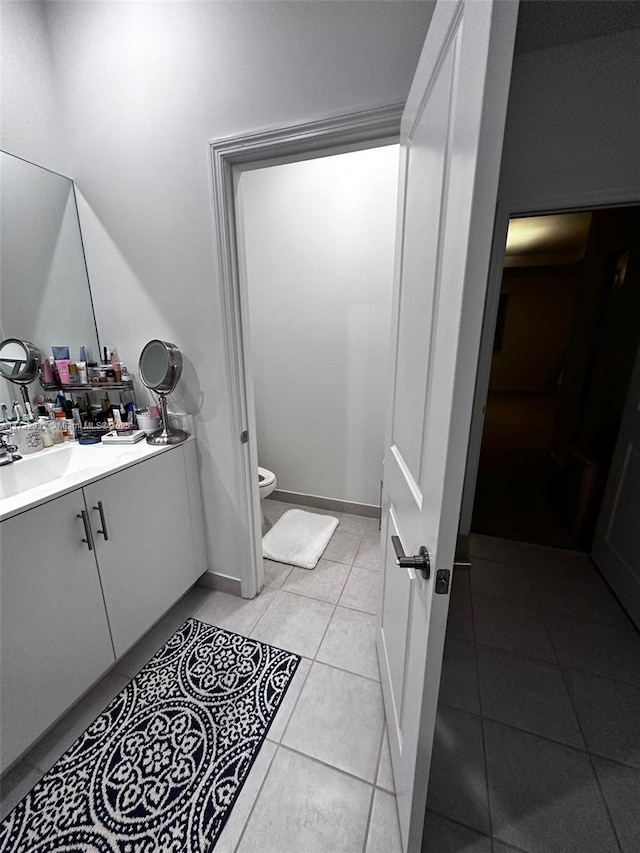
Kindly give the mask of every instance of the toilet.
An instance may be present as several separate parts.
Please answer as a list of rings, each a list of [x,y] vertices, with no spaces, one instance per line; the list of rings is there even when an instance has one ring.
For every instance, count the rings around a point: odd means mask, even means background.
[[[272,471],[258,466],[259,495],[261,501],[273,492],[277,486],[277,481],[276,476]],[[266,533],[269,525],[265,517],[261,502],[262,528],[262,534]]]
[[[262,500],[273,492],[277,486],[277,481],[276,476],[272,471],[258,466],[259,492],[261,501]]]

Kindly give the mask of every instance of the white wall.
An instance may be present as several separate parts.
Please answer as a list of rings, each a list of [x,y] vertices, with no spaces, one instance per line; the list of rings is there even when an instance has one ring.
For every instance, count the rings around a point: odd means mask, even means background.
[[[395,145],[244,172],[239,183],[251,322],[251,341],[259,462],[276,473],[279,489],[377,506],[384,448],[387,365],[391,312],[399,146]]]
[[[634,196],[640,200],[640,168],[638,158],[638,141],[640,137],[640,91],[638,84],[640,69],[640,30],[629,31],[516,56],[514,60],[506,123],[498,202],[507,213],[549,212],[566,207],[568,196],[573,198],[572,206],[594,207]],[[495,319],[502,268],[499,260],[490,282],[493,292],[493,306],[484,332],[469,451],[460,528],[463,533],[469,531],[484,418],[483,408],[488,384]],[[628,187],[635,187],[638,192],[630,193]]]
[[[101,340],[118,346],[119,355],[131,367],[148,338],[166,338],[181,347],[187,365],[174,403],[196,413],[210,569],[238,578],[250,559],[247,530],[237,513],[231,430],[212,231],[207,141],[215,138],[400,102],[406,97],[432,12],[432,3],[362,2],[228,2],[51,2],[43,4],[3,3],[3,42],[12,49],[2,79],[4,98],[14,109],[4,116],[6,149],[72,176],[77,184],[85,245]],[[47,104],[52,82],[59,99],[65,139],[39,113]],[[49,68],[45,49],[51,49],[53,69]]]

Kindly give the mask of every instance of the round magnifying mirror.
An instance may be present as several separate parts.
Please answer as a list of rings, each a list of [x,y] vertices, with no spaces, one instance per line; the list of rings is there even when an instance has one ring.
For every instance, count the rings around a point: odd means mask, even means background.
[[[0,343],[0,375],[9,381],[19,384],[28,384],[36,378],[40,359],[40,353],[37,347],[30,342],[12,338],[7,338]]]
[[[0,374],[4,379],[21,386],[21,393],[29,415],[31,417],[31,411],[28,391],[26,386],[37,377],[41,355],[39,349],[31,342],[13,338],[7,338],[0,343]]]
[[[158,431],[147,436],[147,442],[156,445],[178,444],[185,440],[189,435],[183,430],[175,428],[169,426],[167,413],[166,396],[174,390],[182,372],[182,357],[178,347],[171,343],[155,339],[148,342],[143,349],[139,361],[139,371],[141,380],[145,386],[159,395],[162,421],[162,428]]]

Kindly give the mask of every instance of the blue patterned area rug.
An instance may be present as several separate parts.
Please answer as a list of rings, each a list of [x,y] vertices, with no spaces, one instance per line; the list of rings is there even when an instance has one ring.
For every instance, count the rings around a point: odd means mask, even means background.
[[[0,850],[15,853],[209,853],[225,823],[300,661],[299,656],[189,618],[10,814],[0,826]]]

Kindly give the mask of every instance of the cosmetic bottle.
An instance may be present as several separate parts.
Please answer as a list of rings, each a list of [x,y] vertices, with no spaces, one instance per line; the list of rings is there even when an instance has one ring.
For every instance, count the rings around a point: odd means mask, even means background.
[[[55,383],[56,379],[54,373],[54,369],[53,360],[48,359],[44,358],[42,364],[42,372],[43,382],[50,385]]]
[[[80,361],[76,364],[78,372],[78,378],[79,384],[83,385],[87,384],[88,378],[86,362]]]
[[[60,383],[64,385],[70,384],[70,361],[67,359],[56,359],[55,363],[59,378]]]
[[[38,417],[38,422],[42,433],[43,445],[45,448],[50,447],[54,444],[53,439],[52,433],[50,427],[50,422],[49,418],[45,416]]]

